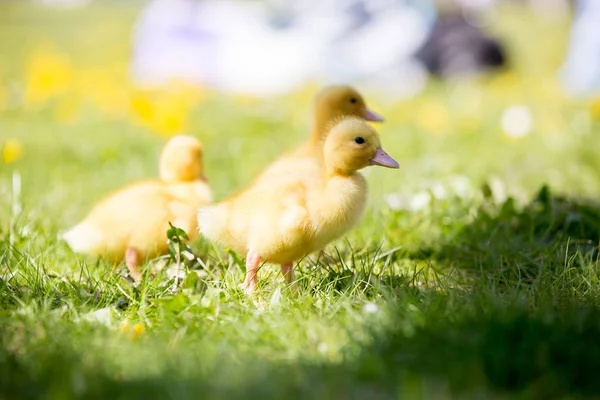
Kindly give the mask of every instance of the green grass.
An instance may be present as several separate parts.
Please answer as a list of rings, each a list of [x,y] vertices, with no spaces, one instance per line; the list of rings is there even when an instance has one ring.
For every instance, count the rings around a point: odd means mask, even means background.
[[[587,398],[600,396],[600,290],[598,265],[600,226],[600,144],[598,127],[585,104],[566,102],[555,89],[555,71],[560,63],[568,21],[544,22],[518,7],[507,7],[492,28],[505,37],[516,56],[509,74],[446,86],[435,81],[416,100],[388,103],[373,92],[366,95],[389,120],[379,127],[385,149],[401,162],[400,171],[369,169],[370,201],[365,220],[343,239],[327,247],[328,262],[310,256],[298,264],[299,296],[290,296],[277,269],[266,265],[260,272],[261,294],[252,300],[237,291],[244,272],[235,256],[201,241],[192,247],[206,266],[199,276],[191,270],[181,289],[171,292],[172,281],[164,271],[135,288],[106,262],[74,255],[57,235],[80,219],[98,198],[121,185],[156,173],[157,154],[165,140],[127,118],[109,118],[88,106],[73,123],[63,124],[55,118],[53,102],[39,108],[17,102],[0,113],[0,142],[12,137],[23,144],[23,157],[0,167],[0,395],[4,398],[374,398]],[[308,128],[309,102],[295,97],[246,103],[215,95],[193,107],[188,131],[204,142],[206,172],[218,199],[243,186],[281,152],[302,140]],[[0,7],[0,36],[0,47],[11,57],[2,61],[3,82],[15,97],[24,79],[25,57],[38,41],[49,40],[70,57],[76,68],[92,64],[105,57],[115,64],[125,64],[128,45],[112,36],[127,30],[136,7],[114,3],[81,10],[48,12],[27,4],[9,3]],[[500,125],[502,110],[513,104],[527,104],[531,108],[535,126],[531,135],[517,140],[506,138]],[[86,25],[81,35],[64,35],[67,20]],[[114,27],[101,36],[106,14]],[[86,39],[98,41],[93,52],[85,48]],[[425,112],[427,103],[449,111]],[[145,331],[131,333],[138,322]]]

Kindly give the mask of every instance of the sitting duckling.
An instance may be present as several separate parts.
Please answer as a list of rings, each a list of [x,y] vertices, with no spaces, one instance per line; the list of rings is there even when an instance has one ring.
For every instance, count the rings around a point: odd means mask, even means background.
[[[323,169],[313,161],[320,155],[298,159],[294,169],[290,168],[285,176],[279,175],[255,183],[240,193],[216,205],[204,207],[199,210],[198,221],[202,234],[209,239],[219,242],[246,256],[246,278],[241,287],[249,295],[257,288],[257,271],[260,261],[280,264],[282,272],[288,284],[294,284],[293,262],[310,253],[321,249],[328,243],[344,234],[361,218],[366,203],[367,187],[365,179],[357,171],[370,165],[377,165],[390,168],[399,168],[399,164],[381,148],[379,134],[363,120],[356,118],[345,118],[333,126],[328,133],[323,146]]]
[[[126,187],[106,198],[95,206],[84,220],[64,234],[63,238],[75,252],[108,257],[111,261],[116,262],[124,258],[133,278],[138,282],[142,276],[138,267],[141,261],[164,254],[169,250],[165,234],[169,227],[169,222],[185,231],[192,240],[197,236],[197,222],[196,215],[198,207],[212,203],[211,191],[203,174],[202,147],[198,140],[191,136],[181,135],[172,138],[164,147],[160,159],[160,179],[143,181]]]

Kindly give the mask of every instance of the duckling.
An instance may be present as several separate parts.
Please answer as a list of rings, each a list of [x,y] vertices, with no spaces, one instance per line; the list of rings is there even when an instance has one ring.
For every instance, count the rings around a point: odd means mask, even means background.
[[[382,116],[368,109],[364,100],[360,93],[352,87],[347,85],[332,85],[324,88],[316,95],[314,106],[314,117],[309,140],[294,153],[296,155],[305,155],[308,153],[322,153],[321,149],[323,142],[332,122],[344,116],[354,116],[368,121],[379,122],[385,121]]]
[[[125,258],[126,264],[133,278],[137,281],[142,277],[138,267],[141,261],[164,254],[169,250],[165,235],[169,227],[169,222],[185,231],[192,241],[198,234],[196,215],[198,207],[212,202],[211,190],[203,174],[202,147],[199,141],[192,136],[180,135],[171,139],[163,148],[160,159],[160,179],[142,181],[124,188],[109,196],[94,206],[84,220],[66,232],[62,237],[73,251],[98,256],[105,256],[114,263]]]
[[[370,165],[377,165],[390,168],[399,168],[399,164],[382,149],[378,133],[360,118],[350,117],[342,119],[329,130],[323,145],[323,168],[309,158],[298,158],[295,169],[289,169],[286,175],[274,175],[269,179],[256,182],[248,188],[218,204],[200,208],[198,218],[201,233],[207,238],[227,246],[246,257],[246,278],[240,286],[249,295],[257,288],[257,269],[261,261],[279,264],[286,281],[295,290],[293,263],[305,255],[321,249],[327,244],[345,233],[358,222],[363,213],[367,195],[367,185],[365,179],[357,171]]]
[[[374,122],[381,122],[385,121],[380,115],[368,109],[362,96],[353,87],[346,85],[332,85],[324,88],[316,95],[314,105],[314,116],[311,130],[308,140],[296,149],[281,157],[265,169],[257,178],[255,182],[268,181],[281,177],[285,179],[289,173],[295,173],[298,163],[302,163],[307,170],[318,171],[322,166],[323,144],[331,126],[332,122],[344,117],[354,117]]]
[[[302,164],[305,172],[312,171],[319,176],[322,165],[323,144],[332,122],[346,116],[352,116],[374,122],[384,122],[383,117],[367,108],[365,101],[359,92],[351,86],[345,85],[331,85],[322,89],[316,96],[314,104],[314,116],[311,130],[308,140],[295,150],[285,155],[270,165],[257,177],[256,182],[269,181],[276,179],[286,179],[289,173],[295,174],[299,164]],[[320,258],[327,258],[321,249]]]

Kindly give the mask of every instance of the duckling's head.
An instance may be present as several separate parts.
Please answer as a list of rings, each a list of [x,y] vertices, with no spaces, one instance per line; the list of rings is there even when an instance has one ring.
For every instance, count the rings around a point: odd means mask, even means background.
[[[169,140],[162,150],[160,161],[160,177],[163,181],[172,182],[180,182],[191,181],[203,178],[202,145],[197,139],[191,136],[183,135],[178,135]]]
[[[325,163],[328,173],[333,174],[346,176],[350,175],[359,170],[370,165],[376,165],[391,168],[399,168],[399,164],[382,149],[379,135],[374,128],[369,125],[359,118],[345,118],[335,124],[330,130],[324,145],[324,157]]]
[[[326,128],[333,121],[341,117],[346,116],[355,117],[369,121],[382,122],[383,118],[379,115],[373,112],[368,109],[362,96],[352,87],[345,85],[334,85],[323,88],[317,95],[315,102],[315,110],[314,131],[316,135],[321,135],[326,132]]]

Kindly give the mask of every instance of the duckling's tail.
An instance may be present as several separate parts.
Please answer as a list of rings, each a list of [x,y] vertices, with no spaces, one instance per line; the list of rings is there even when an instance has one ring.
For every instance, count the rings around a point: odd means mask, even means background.
[[[99,231],[88,224],[84,223],[80,223],[69,230],[62,235],[62,239],[66,242],[73,251],[79,253],[90,253],[96,250],[96,249],[103,239],[103,235]]]
[[[227,219],[228,219],[227,207],[222,204],[201,207],[198,212],[198,227],[201,234],[208,239],[215,241],[221,241],[226,228]]]

